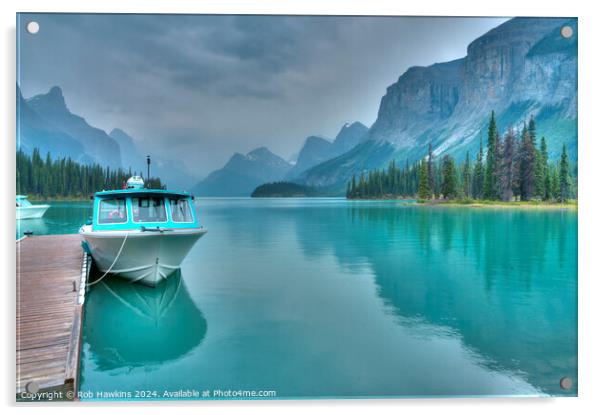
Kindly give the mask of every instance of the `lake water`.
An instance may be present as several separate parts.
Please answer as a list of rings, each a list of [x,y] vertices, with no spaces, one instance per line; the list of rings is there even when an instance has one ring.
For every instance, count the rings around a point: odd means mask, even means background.
[[[182,265],[181,273],[155,289],[134,285],[112,277],[91,288],[86,300],[80,388],[91,399],[114,396],[161,397],[184,390],[209,391],[211,398],[227,397],[228,391],[275,391],[277,398],[412,396],[577,395],[577,212],[557,210],[484,209],[427,207],[395,202],[371,202],[336,199],[196,199],[197,212],[209,233],[196,244]],[[74,232],[90,214],[90,203],[54,203],[38,233]],[[561,377],[570,377],[574,384],[567,392],[559,387]]]

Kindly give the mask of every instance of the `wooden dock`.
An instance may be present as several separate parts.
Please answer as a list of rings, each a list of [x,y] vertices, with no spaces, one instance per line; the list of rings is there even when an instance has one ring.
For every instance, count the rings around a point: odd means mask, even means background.
[[[74,399],[77,393],[78,382],[84,295],[89,262],[81,247],[81,236],[71,234],[27,237],[17,241],[16,249],[17,261],[16,358],[16,372],[17,400],[69,400]],[[35,399],[24,392],[37,392]]]

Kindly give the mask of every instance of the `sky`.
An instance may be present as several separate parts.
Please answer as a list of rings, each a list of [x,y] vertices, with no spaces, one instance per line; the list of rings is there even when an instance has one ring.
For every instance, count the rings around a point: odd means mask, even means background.
[[[131,135],[142,152],[179,162],[194,175],[201,177],[220,167],[236,152],[245,153],[263,145],[287,160],[299,150],[307,136],[320,135],[332,140],[345,123],[360,121],[369,127],[376,119],[381,98],[392,83],[411,66],[426,66],[463,57],[470,42],[503,22],[508,18],[361,17],[325,16],[283,16],[26,14],[20,19],[18,80],[25,98],[47,92],[53,85],[61,86],[69,110],[83,117],[92,125],[108,132],[117,127]],[[39,22],[39,32],[33,36],[24,30],[30,20]]]

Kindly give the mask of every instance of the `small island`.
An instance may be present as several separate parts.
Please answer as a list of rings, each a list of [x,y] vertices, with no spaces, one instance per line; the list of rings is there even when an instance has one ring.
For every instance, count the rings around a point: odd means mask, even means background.
[[[275,182],[263,184],[259,186],[252,192],[251,197],[255,198],[268,197],[318,197],[322,195],[318,190],[312,187],[290,182],[282,181],[280,182]]]

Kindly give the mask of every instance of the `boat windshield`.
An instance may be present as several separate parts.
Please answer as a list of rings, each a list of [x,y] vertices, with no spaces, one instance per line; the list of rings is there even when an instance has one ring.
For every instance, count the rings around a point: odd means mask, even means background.
[[[175,222],[193,222],[192,214],[191,212],[189,200],[186,198],[179,198],[175,199],[170,197],[169,201],[171,218]]]
[[[146,197],[132,197],[133,218],[134,222],[166,222],[166,212],[164,199],[162,197],[154,196],[150,196]]]
[[[100,201],[98,223],[103,224],[119,223],[123,223],[127,222],[127,218],[126,205],[125,198],[116,198],[114,199],[103,199]]]
[[[16,203],[16,207],[28,207],[33,205],[26,199],[24,198],[17,198]]]

